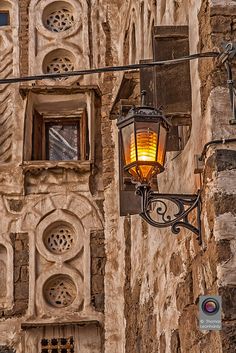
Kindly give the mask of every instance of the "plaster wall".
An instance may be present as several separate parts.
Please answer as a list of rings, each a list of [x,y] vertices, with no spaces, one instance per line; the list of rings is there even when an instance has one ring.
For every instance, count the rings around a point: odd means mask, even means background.
[[[202,189],[203,206],[202,213],[203,247],[199,246],[193,234],[182,229],[179,235],[175,236],[169,230],[160,230],[147,226],[138,216],[126,217],[122,227],[117,229],[116,239],[125,238],[125,281],[124,285],[125,345],[126,352],[201,352],[234,352],[233,338],[235,330],[234,320],[230,328],[226,306],[234,307],[233,299],[235,291],[234,276],[235,269],[233,256],[234,242],[231,229],[234,211],[228,212],[230,205],[226,200],[224,210],[216,212],[215,203],[221,203],[223,197],[234,199],[233,189],[235,189],[234,172],[231,168],[208,175],[209,168],[213,170],[220,168],[215,160],[218,148],[223,149],[223,159],[227,159],[227,151],[234,151],[235,147],[234,143],[211,147],[204,158],[205,166],[202,176],[193,173],[195,166],[194,155],[201,154],[204,144],[213,139],[235,137],[234,127],[228,123],[232,114],[226,84],[226,72],[219,73],[211,60],[207,60],[202,63],[195,61],[191,62],[192,106],[192,128],[190,137],[183,151],[168,153],[165,172],[158,177],[159,190],[163,192],[184,193],[196,193],[198,189]],[[161,1],[157,3],[145,1],[143,11],[140,3],[130,2],[119,9],[121,15],[116,21],[120,20],[123,27],[117,48],[114,40],[114,55],[118,51],[119,64],[123,62],[125,49],[128,62],[132,63],[132,24],[134,21],[137,41],[135,62],[152,56],[148,39],[151,21],[144,21],[144,27],[141,27],[141,14],[154,20],[154,25],[189,25],[190,53],[220,48],[222,39],[233,39],[234,34],[228,25],[230,21],[230,12],[233,24],[234,3],[221,1],[208,3],[203,1]],[[198,306],[199,294],[223,294],[223,332],[201,332],[198,328]],[[117,182],[116,174],[106,193],[109,209],[113,204],[114,186]],[[111,321],[107,312],[106,320],[109,324],[109,330],[117,330],[117,324]],[[107,337],[106,347],[111,347],[111,337]],[[123,276],[117,273],[115,278],[123,282]],[[206,88],[206,76],[210,81],[210,88]],[[119,253],[112,248],[111,256]],[[216,82],[214,76],[221,77],[221,81]],[[143,35],[145,39],[143,49],[141,45]],[[223,22],[225,18],[225,26],[218,27]],[[115,152],[117,149],[117,141],[115,137]],[[118,27],[113,23],[112,31]],[[228,221],[227,231],[223,231]],[[107,233],[107,241],[112,240]],[[124,348],[120,345],[118,352]],[[108,194],[111,187],[112,195]],[[125,43],[125,37],[130,39]],[[116,87],[112,89],[115,95]]]

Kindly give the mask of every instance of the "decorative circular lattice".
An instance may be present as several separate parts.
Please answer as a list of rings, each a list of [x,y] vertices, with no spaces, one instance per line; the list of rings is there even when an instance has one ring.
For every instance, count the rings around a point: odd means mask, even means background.
[[[70,9],[63,7],[65,8],[58,9],[48,14],[45,20],[45,27],[49,30],[53,32],[60,32],[65,31],[69,29],[73,26],[74,22],[74,18],[73,14]]]
[[[44,243],[47,249],[51,252],[57,254],[62,254],[70,250],[73,245],[75,240],[75,236],[74,231],[69,225],[63,222],[64,223],[58,223],[50,227],[46,231],[44,237]]]
[[[74,66],[69,57],[55,57],[57,58],[53,58],[51,62],[47,64],[47,68],[46,69],[47,73],[61,73],[65,72],[72,71],[74,70]]]
[[[73,281],[69,276],[65,275],[56,275],[52,277],[48,279],[48,280],[45,284],[43,290],[46,301],[52,306],[57,308],[61,308],[66,307],[72,304],[76,298],[76,287]]]

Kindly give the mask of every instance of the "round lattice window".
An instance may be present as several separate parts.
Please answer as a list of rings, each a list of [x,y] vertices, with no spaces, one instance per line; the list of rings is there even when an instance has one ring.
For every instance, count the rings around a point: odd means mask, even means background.
[[[77,292],[76,287],[73,281],[69,276],[65,275],[56,275],[52,277],[48,279],[48,280],[45,284],[43,289],[45,300],[52,306],[58,308],[66,307],[72,304],[76,298],[76,294]]]
[[[46,230],[44,236],[44,243],[47,249],[51,252],[57,254],[62,254],[70,250],[74,244],[75,238],[75,233],[72,227],[68,224],[63,222],[64,223],[57,223],[51,226],[47,229]]]
[[[73,15],[68,9],[64,8],[63,9],[52,12],[47,18],[46,23],[46,28],[54,32],[58,32],[65,31],[70,28],[71,28],[74,22],[74,17]]]
[[[72,71],[74,70],[74,67],[75,59],[72,53],[67,50],[62,49],[58,49],[51,52],[45,57],[43,64],[43,69],[44,73],[62,73]]]
[[[74,66],[73,64],[68,57],[57,57],[59,58],[54,58],[47,66],[47,73],[61,73],[65,72],[72,71],[74,70]]]
[[[73,8],[69,3],[61,1],[57,1],[52,3],[45,8],[43,14],[43,21],[45,28],[46,28],[52,32],[56,32],[57,33],[61,32],[66,31],[71,28],[74,24],[75,23],[74,10]]]

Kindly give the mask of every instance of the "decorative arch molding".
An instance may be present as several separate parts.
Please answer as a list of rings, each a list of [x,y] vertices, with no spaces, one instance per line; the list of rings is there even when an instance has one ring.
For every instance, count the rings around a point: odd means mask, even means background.
[[[0,309],[8,309],[12,308],[14,301],[14,272],[13,249],[12,245],[8,239],[10,234],[0,234],[0,284],[1,288],[0,299]]]
[[[57,210],[62,210],[73,215],[78,219],[82,226],[85,232],[90,232],[93,230],[103,230],[103,223],[102,216],[98,208],[94,203],[94,202],[87,197],[79,194],[74,193],[69,195],[61,194],[57,194],[40,197],[35,201],[28,202],[28,207],[25,213],[22,218],[22,230],[27,231],[34,231],[42,219],[43,219],[52,213]]]
[[[63,261],[67,261],[75,257],[79,253],[83,250],[84,244],[84,230],[82,225],[78,218],[71,214],[62,210],[56,210],[45,217],[44,217],[38,225],[36,229],[36,245],[39,252],[43,257],[49,261],[57,263]]]
[[[157,16],[157,9],[155,5],[152,1],[148,1],[136,2],[135,0],[131,0],[129,4],[129,8],[125,15],[126,19],[124,23],[123,32],[123,39],[122,51],[126,53],[124,57],[124,62],[127,61],[127,55],[129,58],[129,63],[133,63],[132,59],[134,56],[134,41],[133,28],[135,28],[135,32],[136,40],[138,39],[144,45],[136,45],[136,61],[139,61],[141,59],[147,59],[152,57],[152,23],[155,24]],[[145,24],[145,27],[142,26]]]

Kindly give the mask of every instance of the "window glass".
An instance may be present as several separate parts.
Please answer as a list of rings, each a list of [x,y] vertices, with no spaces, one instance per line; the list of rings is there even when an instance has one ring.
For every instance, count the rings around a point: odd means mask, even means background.
[[[9,25],[9,12],[0,12],[0,26],[4,26]]]
[[[46,124],[47,154],[47,160],[77,160],[80,158],[79,143],[79,122],[66,123],[62,122],[56,123],[50,123],[52,122]]]

